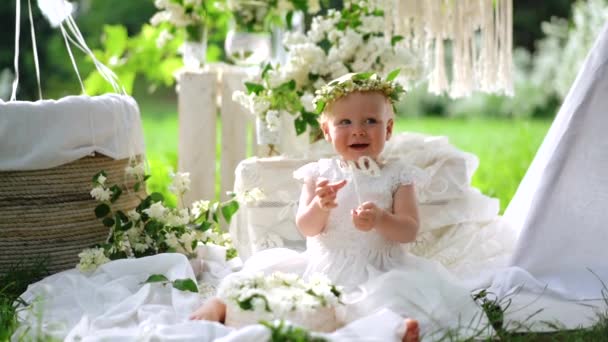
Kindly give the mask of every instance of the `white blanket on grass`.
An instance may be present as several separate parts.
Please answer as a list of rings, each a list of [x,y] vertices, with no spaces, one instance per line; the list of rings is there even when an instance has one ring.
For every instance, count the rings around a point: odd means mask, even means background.
[[[237,330],[218,323],[206,321],[190,321],[187,316],[202,303],[204,297],[196,293],[182,291],[160,283],[143,283],[151,274],[162,274],[171,280],[190,278],[194,280],[194,273],[187,258],[180,254],[162,254],[138,259],[123,259],[104,264],[91,274],[84,274],[74,269],[55,274],[29,287],[22,297],[27,302],[34,303],[31,307],[19,311],[19,318],[23,323],[13,336],[13,340],[17,341],[24,337],[31,338],[42,337],[70,341],[205,341],[235,342],[245,340],[254,341],[264,341],[270,339],[270,331],[261,325],[252,325]],[[359,320],[331,334],[318,334],[332,341],[344,342],[356,340],[375,341],[390,341],[398,339],[398,334],[403,324],[403,318],[388,310],[384,310]],[[216,283],[223,272],[230,272],[230,266],[221,257],[220,247],[209,247],[216,250],[207,251],[203,276],[210,283]]]

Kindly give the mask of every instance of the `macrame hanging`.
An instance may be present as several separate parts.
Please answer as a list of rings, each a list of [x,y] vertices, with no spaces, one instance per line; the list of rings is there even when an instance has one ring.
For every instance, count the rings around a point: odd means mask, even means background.
[[[428,73],[429,91],[436,94],[447,93],[454,98],[468,96],[475,91],[513,95],[512,64],[512,44],[513,0],[369,0],[370,5],[384,9],[386,16],[386,31],[391,35],[404,37],[400,44],[406,44],[420,54],[427,67]]]

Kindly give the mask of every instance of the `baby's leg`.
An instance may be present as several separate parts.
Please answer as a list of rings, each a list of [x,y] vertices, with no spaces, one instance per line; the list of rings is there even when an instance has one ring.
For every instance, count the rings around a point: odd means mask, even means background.
[[[420,333],[418,321],[413,319],[405,319],[404,323],[405,325],[406,331],[403,337],[402,341],[405,342],[419,342],[420,340]]]
[[[226,311],[226,306],[219,298],[215,297],[208,300],[190,315],[190,320],[203,320],[214,321],[224,323],[225,319]]]

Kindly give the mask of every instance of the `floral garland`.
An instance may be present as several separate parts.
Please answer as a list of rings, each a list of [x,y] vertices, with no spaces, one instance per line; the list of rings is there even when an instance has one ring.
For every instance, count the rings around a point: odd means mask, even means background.
[[[95,208],[95,214],[109,230],[106,242],[84,250],[79,255],[80,261],[76,268],[83,272],[92,272],[99,266],[111,260],[126,258],[137,258],[167,252],[181,253],[189,257],[195,257],[197,245],[210,243],[227,247],[227,260],[236,256],[236,250],[233,246],[230,235],[221,231],[219,224],[222,216],[228,223],[239,207],[239,202],[252,202],[260,199],[264,196],[257,188],[242,194],[231,194],[232,198],[225,202],[211,202],[207,200],[196,201],[188,208],[173,208],[165,205],[163,194],[153,193],[142,199],[137,207],[125,213],[119,210],[113,212],[111,205],[116,202],[124,191],[133,191],[138,192],[140,188],[150,176],[145,174],[145,165],[132,160],[125,170],[127,180],[135,180],[131,189],[125,185],[106,185],[107,174],[102,170],[93,177],[93,188],[90,193],[92,197],[101,203]],[[169,190],[180,198],[189,190],[190,180],[188,172],[172,174],[173,179]]]
[[[423,76],[423,64],[415,52],[408,48],[402,37],[398,36],[389,37],[385,36],[385,25],[384,12],[371,6],[369,1],[363,0],[348,5],[341,11],[330,9],[326,15],[314,17],[309,31],[304,34],[296,32],[290,32],[285,35],[284,45],[289,54],[287,62],[283,65],[266,65],[255,79],[246,83],[246,92],[237,91],[233,95],[233,99],[249,110],[254,115],[264,121],[270,130],[277,129],[278,119],[283,115],[291,115],[295,117],[294,125],[297,135],[305,132],[308,126],[312,127],[313,135],[317,133],[315,127],[318,127],[317,117],[313,100],[315,91],[329,82],[346,74],[372,71],[381,75],[387,75],[391,70],[400,69],[399,81],[407,87],[411,86]]]
[[[317,113],[321,114],[327,105],[355,91],[375,91],[383,93],[391,102],[394,105],[405,91],[402,85],[394,81],[401,70],[397,69],[392,72],[384,79],[374,73],[349,73],[329,83],[316,91],[316,95],[313,101],[316,108]]]
[[[328,278],[320,274],[312,275],[308,283],[296,274],[276,272],[268,276],[261,274],[244,274],[236,275],[223,283],[218,290],[218,296],[228,302],[232,302],[245,311],[262,312],[268,312],[281,316],[296,310],[305,312],[312,311],[325,307],[331,307],[340,304],[341,288],[332,284]]]

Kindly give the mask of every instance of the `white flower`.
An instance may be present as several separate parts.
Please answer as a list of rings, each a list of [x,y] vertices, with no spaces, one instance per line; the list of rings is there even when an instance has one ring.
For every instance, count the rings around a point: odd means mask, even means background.
[[[190,189],[190,185],[191,181],[188,172],[182,173],[184,172],[178,172],[177,174],[171,173],[171,177],[173,178],[172,185],[168,188],[171,192],[178,196],[182,195]]]
[[[308,12],[309,14],[313,14],[318,12],[321,10],[320,1],[318,0],[308,0]]]
[[[125,168],[125,173],[129,176],[133,176],[137,178],[142,178],[145,174],[145,164],[142,162],[133,166],[132,164],[131,164]]]
[[[144,209],[143,212],[147,214],[150,218],[155,219],[159,221],[163,221],[164,220],[167,209],[161,202],[154,202],[148,209]]]
[[[278,131],[278,129],[280,125],[280,115],[279,111],[275,110],[267,110],[265,118],[267,128],[268,127],[269,131],[274,132]]]
[[[312,93],[306,92],[300,98],[300,100],[306,111],[310,112],[314,112],[315,111],[315,107],[313,102],[314,96]]]
[[[105,182],[107,178],[102,174],[99,174],[98,178],[97,176],[97,181],[100,185],[104,185]]]
[[[190,221],[190,217],[187,209],[182,209],[176,212],[174,211],[171,211],[166,215],[165,220],[167,225],[174,227],[183,226],[189,223]]]
[[[157,26],[163,22],[165,22],[169,21],[170,17],[170,13],[166,11],[161,11],[156,13],[155,13],[151,19],[150,20],[151,25],[153,26]]]
[[[81,272],[90,272],[94,271],[97,267],[106,263],[110,261],[105,255],[103,249],[99,248],[91,248],[83,250],[79,255],[80,261],[77,267]]]
[[[165,234],[165,242],[170,248],[174,249],[177,253],[182,253],[183,255],[185,251],[179,240],[175,234],[175,233],[172,232],[170,233]]]
[[[241,194],[237,194],[237,199],[239,202],[249,204],[257,202],[264,199],[265,195],[261,189],[256,187],[246,191]]]
[[[193,252],[192,245],[195,240],[196,240],[196,236],[195,232],[191,231],[185,233],[180,236],[179,241],[185,249],[187,253],[191,253]]]
[[[253,307],[253,311],[257,312],[261,312],[266,310],[266,301],[263,299],[259,297],[255,297],[251,299],[251,303]]]
[[[138,221],[141,217],[139,213],[134,209],[127,212],[127,215],[131,221]]]
[[[199,217],[200,215],[209,210],[210,201],[208,200],[200,200],[198,201],[197,201],[192,204],[191,213],[192,218],[195,219]]]
[[[284,76],[286,76],[284,74],[279,71],[275,70],[272,70],[268,72],[268,83],[271,88],[275,88],[281,85],[287,81]]]
[[[170,1],[171,0],[155,0],[154,3],[156,8],[161,9],[163,9],[167,7]]]
[[[145,243],[136,243],[133,245],[133,249],[137,252],[142,253],[146,251],[149,247],[149,245]]]
[[[111,195],[111,191],[101,186],[97,186],[91,190],[90,194],[95,200],[100,201],[107,201],[109,200]]]
[[[159,35],[156,41],[156,45],[159,49],[165,46],[167,42],[174,38],[174,37],[170,32],[166,30],[162,30]]]
[[[305,35],[300,32],[286,32],[283,39],[283,44],[287,46],[287,47],[299,44],[303,44],[307,42],[306,37]]]

